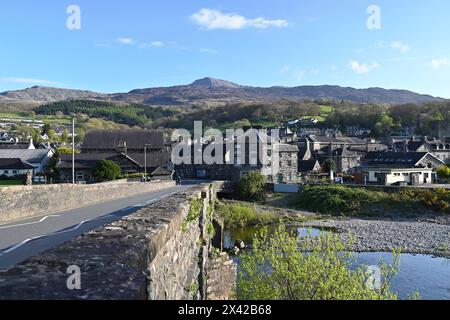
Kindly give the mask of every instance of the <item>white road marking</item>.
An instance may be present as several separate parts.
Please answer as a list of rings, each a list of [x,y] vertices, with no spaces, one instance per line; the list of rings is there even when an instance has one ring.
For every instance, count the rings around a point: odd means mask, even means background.
[[[48,234],[34,237],[29,239],[27,239],[16,245],[8,249],[1,252],[0,251],[0,256],[5,255],[3,254],[8,254],[16,250],[26,244],[32,241],[48,237],[66,233],[74,231],[78,229],[83,225],[89,222],[109,218],[113,216],[114,215],[108,215],[94,219],[91,219],[85,220],[81,222],[74,227],[69,229],[64,230]]]
[[[13,228],[18,227],[30,225],[38,224],[43,222],[49,218],[54,218],[61,217],[58,215],[51,215],[43,218],[38,221],[37,221],[26,223],[19,224],[6,226],[0,227],[0,230],[3,229]]]
[[[0,256],[11,253],[24,245],[32,241],[44,238],[66,233],[74,231],[78,229],[83,225],[89,222],[108,218],[113,217],[118,217],[112,214],[93,219],[85,220],[81,222],[72,228],[60,231],[27,239],[16,245],[6,250],[0,252]],[[13,228],[13,227],[29,225],[41,223],[49,218],[60,217],[59,215],[51,215],[45,217],[38,221],[27,223],[9,226],[0,227],[0,229]],[[161,199],[166,198],[175,194],[179,192],[174,192],[174,193],[163,196],[157,199],[150,199],[147,203],[160,201]],[[132,206],[121,210],[121,212],[125,212],[137,207],[143,207],[143,204],[137,204],[139,205]]]

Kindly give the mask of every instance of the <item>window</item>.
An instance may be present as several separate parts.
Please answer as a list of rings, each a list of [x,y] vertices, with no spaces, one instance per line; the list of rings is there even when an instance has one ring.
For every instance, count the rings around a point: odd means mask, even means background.
[[[85,175],[83,171],[79,171],[77,172],[76,173],[76,181],[84,181],[85,179]]]
[[[18,173],[18,171],[17,170],[13,170],[12,173],[13,175],[17,175]]]
[[[4,174],[7,175],[9,174],[9,170],[4,170]]]

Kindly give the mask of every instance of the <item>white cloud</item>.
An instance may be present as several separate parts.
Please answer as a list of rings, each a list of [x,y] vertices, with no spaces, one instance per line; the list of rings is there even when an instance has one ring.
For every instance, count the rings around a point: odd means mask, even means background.
[[[286,65],[282,66],[282,67],[280,71],[282,73],[286,73],[288,72],[293,68],[289,65]]]
[[[229,14],[223,13],[217,10],[204,8],[190,17],[191,20],[202,28],[208,30],[220,29],[235,30],[252,27],[255,28],[260,28],[262,29],[270,27],[284,27],[288,26],[288,21],[280,19],[274,20],[270,20],[260,17],[253,19],[249,19],[243,16],[236,14]]]
[[[118,38],[117,41],[118,42],[121,44],[126,45],[130,45],[135,43],[134,39],[130,38]]]
[[[370,65],[363,63],[361,63],[355,60],[351,60],[353,61],[350,61],[349,66],[355,73],[360,74],[364,74],[369,72],[374,69],[379,67],[379,63],[375,62]]]
[[[331,68],[331,71],[336,71],[338,68],[335,66],[331,66],[330,70]]]
[[[12,77],[3,77],[5,78],[0,78],[0,82],[11,83],[22,84],[47,85],[60,85],[60,83],[52,81],[39,79],[30,78]]]
[[[165,46],[165,44],[161,41],[154,41],[149,45],[153,48],[160,48]]]
[[[391,48],[398,50],[403,53],[406,53],[410,51],[411,49],[412,48],[408,45],[403,43],[404,42],[399,41],[395,41],[391,43]]]
[[[435,69],[439,69],[446,68],[450,67],[450,59],[446,58],[440,58],[438,59],[433,59],[431,62],[431,67],[433,67]]]
[[[199,50],[201,51],[200,52],[204,53],[213,54],[217,54],[218,52],[216,50],[208,48],[203,48]]]
[[[303,70],[299,70],[294,73],[294,78],[297,80],[302,80],[306,72]]]

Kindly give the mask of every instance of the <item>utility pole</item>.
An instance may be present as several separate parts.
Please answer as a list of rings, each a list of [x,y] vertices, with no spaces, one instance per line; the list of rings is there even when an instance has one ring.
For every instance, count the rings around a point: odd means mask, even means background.
[[[151,147],[153,145],[149,144],[145,144],[144,147],[144,170],[145,182],[147,182],[147,147]]]
[[[75,116],[72,116],[72,184],[75,184]]]
[[[145,144],[144,147],[144,174],[145,182],[147,182],[147,144]]]

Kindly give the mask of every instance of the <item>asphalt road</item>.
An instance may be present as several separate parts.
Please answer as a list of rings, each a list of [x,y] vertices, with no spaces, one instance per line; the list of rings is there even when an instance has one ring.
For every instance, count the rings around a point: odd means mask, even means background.
[[[60,212],[46,216],[8,224],[0,225],[0,270],[5,270],[24,261],[29,258],[66,242],[78,236],[119,219],[136,211],[143,207],[161,200],[172,195],[189,189],[197,183],[193,183],[148,193],[96,204],[76,209]]]

